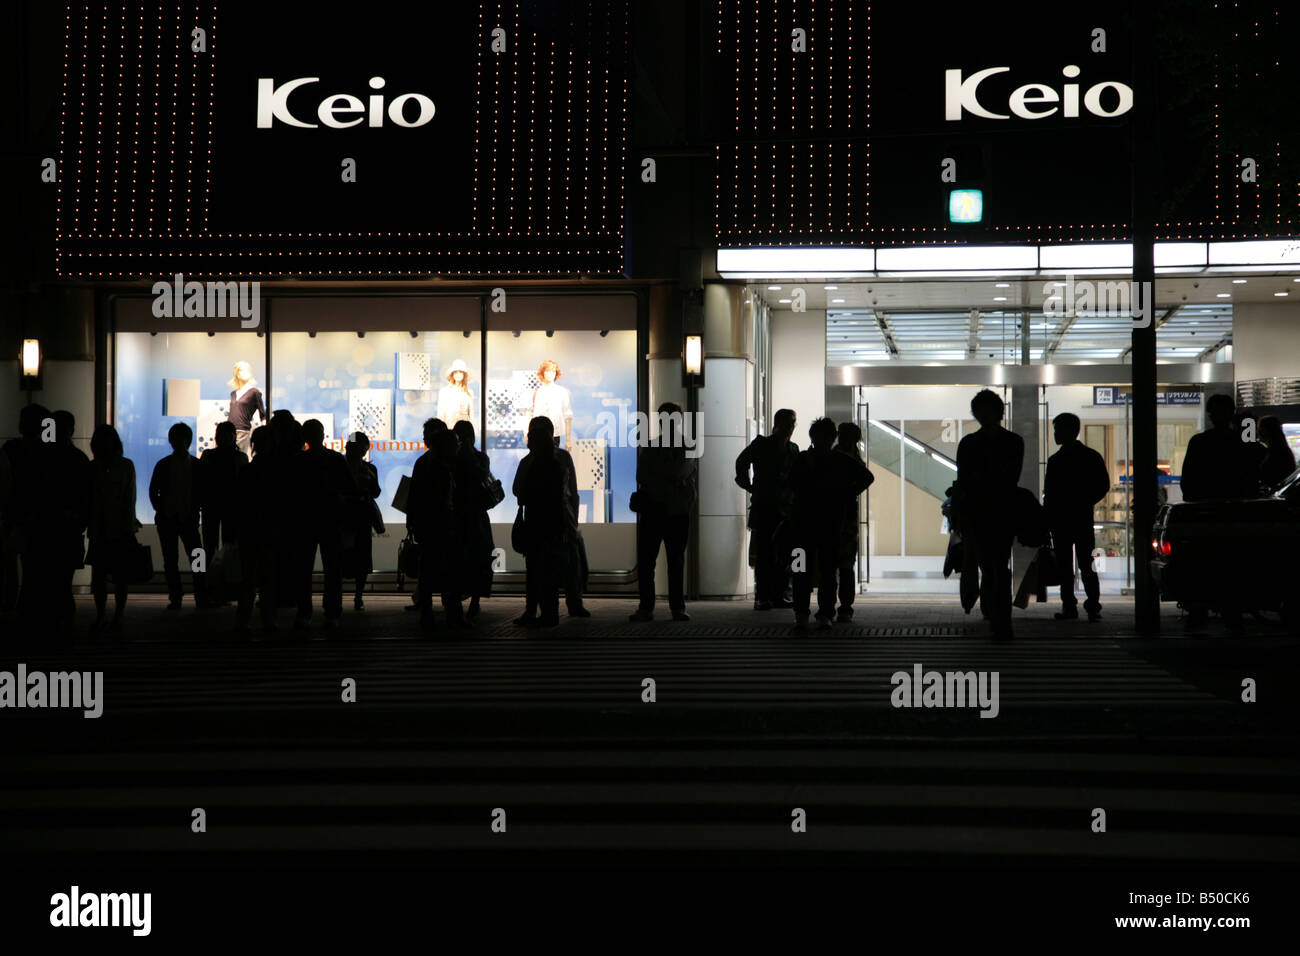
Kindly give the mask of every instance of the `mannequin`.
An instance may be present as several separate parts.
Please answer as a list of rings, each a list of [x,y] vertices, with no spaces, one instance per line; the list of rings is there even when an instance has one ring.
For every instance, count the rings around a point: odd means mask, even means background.
[[[544,416],[550,419],[554,427],[555,434],[559,435],[562,428],[565,440],[564,447],[568,448],[572,443],[571,424],[573,416],[569,390],[555,382],[563,373],[554,360],[548,359],[542,362],[538,369],[538,376],[542,383],[534,390],[531,417]]]
[[[251,434],[253,430],[253,417],[255,413],[258,417],[258,424],[266,424],[268,420],[267,408],[264,398],[253,377],[250,364],[245,361],[239,361],[234,364],[232,379],[227,383],[232,389],[228,414],[228,421],[235,425],[237,447],[251,458]]]
[[[466,363],[458,358],[448,370],[446,377],[447,384],[440,389],[438,402],[437,417],[443,421],[450,430],[459,421],[473,421],[473,401],[469,386],[469,373]]]

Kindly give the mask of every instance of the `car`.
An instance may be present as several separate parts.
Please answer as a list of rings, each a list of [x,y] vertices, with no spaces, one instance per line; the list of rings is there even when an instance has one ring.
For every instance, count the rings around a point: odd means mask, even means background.
[[[1162,601],[1177,603],[1185,608],[1249,611],[1278,611],[1295,626],[1300,615],[1300,467],[1270,495],[1247,499],[1226,499],[1166,504],[1159,509],[1152,532],[1150,570]]]

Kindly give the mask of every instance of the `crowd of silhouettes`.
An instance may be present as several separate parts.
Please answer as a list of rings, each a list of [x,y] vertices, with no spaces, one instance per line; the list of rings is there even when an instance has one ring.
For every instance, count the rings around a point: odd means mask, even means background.
[[[213,445],[196,459],[192,428],[179,422],[167,432],[172,452],[157,462],[148,482],[170,611],[183,607],[183,571],[190,570],[194,603],[201,608],[236,604],[235,628],[247,633],[256,607],[263,629],[276,630],[280,609],[293,608],[293,628],[307,629],[313,616],[313,575],[318,554],[322,570],[324,626],[335,631],[343,614],[344,580],[354,581],[353,610],[360,612],[373,563],[372,535],[384,533],[377,468],[365,459],[371,443],[360,431],[349,436],[342,454],[329,448],[320,420],[298,421],[285,409],[249,435],[250,461],[229,421],[216,426]],[[136,471],[114,426],[99,424],[90,439],[91,459],[73,445],[74,416],[31,403],[19,413],[19,435],[0,448],[0,610],[30,628],[70,628],[75,612],[71,581],[77,568],[90,566],[96,631],[119,631],[134,576],[151,576],[136,514]],[[751,495],[748,521],[756,610],[793,609],[796,627],[826,629],[852,619],[861,529],[859,498],[874,480],[861,455],[859,426],[818,417],[808,430],[811,446],[802,452],[793,440],[797,415],[783,408],[775,413],[771,434],[755,438],[735,460],[735,481]],[[506,497],[469,421],[447,424],[435,417],[423,424],[425,451],[414,464],[405,509],[408,541],[418,552],[418,576],[412,601],[423,632],[472,630],[493,585],[495,546],[489,512]],[[961,548],[947,560],[962,570],[961,604],[969,612],[977,601],[997,640],[1011,638],[1011,548],[1025,522],[1023,489],[1018,488],[1025,452],[1023,438],[1003,427],[1004,401],[985,388],[970,403],[979,429],[961,438],[956,455],[957,475],[944,508]],[[528,423],[527,450],[510,488],[519,505],[510,545],[526,559],[525,607],[514,623],[534,629],[558,625],[561,590],[570,617],[590,617],[583,603],[588,571],[573,458],[559,445],[551,419],[540,415]],[[680,406],[667,402],[658,409],[661,435],[639,449],[632,509],[636,512],[639,603],[631,621],[653,621],[658,553],[664,548],[671,620],[686,621],[685,558],[698,491],[698,461],[685,453]],[[1101,616],[1100,589],[1094,562],[1093,510],[1110,490],[1110,476],[1102,456],[1080,442],[1080,418],[1065,412],[1052,421],[1057,450],[1047,461],[1041,510],[1060,576],[1062,619],[1078,618],[1074,569],[1082,581],[1088,620]],[[1182,495],[1188,501],[1245,498],[1272,491],[1297,467],[1278,418],[1261,418],[1256,441],[1248,441],[1228,395],[1212,395],[1205,404],[1210,427],[1190,440],[1181,472]],[[113,615],[107,613],[109,581],[114,589]]]

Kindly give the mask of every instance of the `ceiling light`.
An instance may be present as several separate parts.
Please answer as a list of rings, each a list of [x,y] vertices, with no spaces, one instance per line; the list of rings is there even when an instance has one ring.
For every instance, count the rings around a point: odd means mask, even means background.
[[[780,291],[782,287],[779,285],[771,285],[766,288],[770,291]]]
[[[837,291],[839,286],[834,285],[823,285],[824,290],[831,291]]]
[[[999,302],[1003,302],[1007,301],[1007,296],[995,296],[993,301]]]
[[[1010,288],[1011,283],[1002,282],[994,284],[996,288]]]
[[[1290,294],[1285,291],[1280,292],[1275,292],[1274,295],[1276,297],[1286,297]]]
[[[780,304],[789,304],[793,301],[788,298],[778,300]]]
[[[1217,296],[1219,298],[1230,298],[1230,293],[1218,293]]]
[[[1248,280],[1244,279],[1232,279],[1233,284],[1246,284]]]
[[[842,304],[847,301],[843,298],[836,298],[831,300],[833,304]],[[1284,294],[1286,293],[1281,293]]]

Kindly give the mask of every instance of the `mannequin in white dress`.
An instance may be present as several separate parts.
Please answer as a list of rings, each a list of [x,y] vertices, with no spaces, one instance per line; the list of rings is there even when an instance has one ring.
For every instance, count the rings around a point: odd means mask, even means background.
[[[469,386],[469,373],[466,363],[458,358],[452,365],[447,373],[446,379],[448,384],[440,388],[437,415],[451,430],[458,421],[473,421],[473,401]]]
[[[557,363],[550,359],[542,361],[537,373],[541,383],[534,391],[530,417],[545,416],[551,420],[556,435],[564,433],[564,447],[568,448],[572,442],[571,425],[573,415],[569,390],[555,382],[562,374]]]

